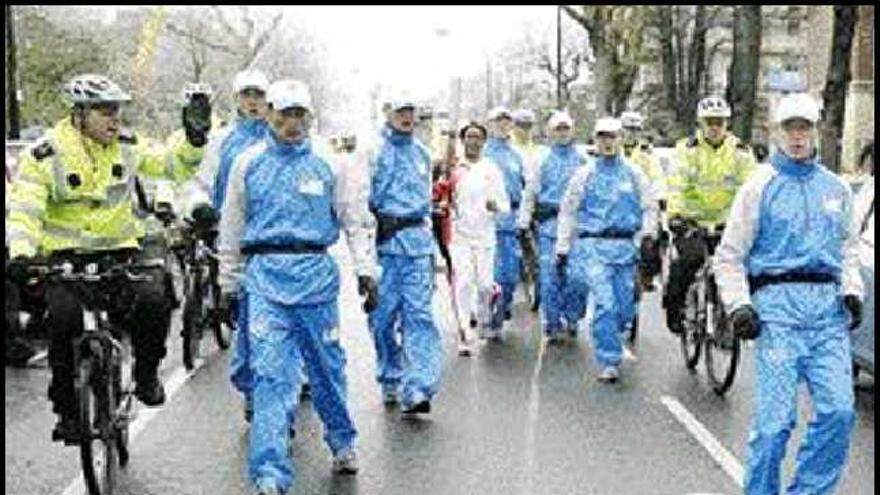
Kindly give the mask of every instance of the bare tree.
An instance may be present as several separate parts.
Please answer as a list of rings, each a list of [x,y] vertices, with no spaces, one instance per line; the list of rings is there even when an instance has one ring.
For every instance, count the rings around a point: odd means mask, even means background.
[[[167,26],[169,32],[185,40],[193,63],[194,71],[204,67],[205,50],[209,49],[232,55],[237,61],[238,70],[249,68],[253,64],[280,24],[283,18],[283,11],[278,11],[266,22],[257,22],[262,15],[252,12],[248,6],[239,6],[239,15],[232,21],[222,7],[212,6],[211,15],[208,19],[198,15],[189,15],[185,23],[171,20]]]
[[[840,168],[840,145],[843,132],[843,124],[845,108],[846,93],[851,77],[850,57],[858,14],[857,6],[849,5],[834,6],[834,18],[831,53],[825,88],[823,92],[824,108],[824,113],[822,133],[822,161],[830,170],[838,172]]]
[[[731,123],[731,128],[734,134],[746,141],[750,141],[752,137],[752,132],[754,109],[756,99],[758,75],[760,68],[760,57],[762,38],[761,5],[734,6],[733,47],[733,55],[729,70],[727,93],[727,99],[731,106],[733,113]]]
[[[579,10],[569,6],[562,6],[566,13],[588,32],[590,47],[595,58],[594,73],[598,76],[597,99],[597,111],[609,114],[615,114],[625,109],[638,71],[638,62],[643,38],[642,34],[643,20],[641,11],[635,7],[589,6],[582,6]]]

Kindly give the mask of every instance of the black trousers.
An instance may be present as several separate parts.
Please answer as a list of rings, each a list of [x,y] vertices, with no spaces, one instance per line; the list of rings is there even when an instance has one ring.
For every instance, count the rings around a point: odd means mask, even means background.
[[[704,240],[698,237],[686,237],[678,236],[673,238],[679,257],[671,262],[668,281],[664,290],[663,303],[665,308],[679,310],[683,307],[686,294],[689,287],[693,282],[696,274],[705,261],[703,244]]]
[[[447,274],[452,274],[452,265],[451,258],[448,247],[444,241],[442,234],[442,221],[443,217],[439,215],[432,215],[432,229],[434,237],[438,245],[441,255],[444,259],[447,269]]]
[[[148,382],[155,379],[159,363],[166,354],[166,342],[170,328],[171,302],[167,292],[166,271],[160,268],[142,271],[153,276],[153,280],[146,282],[130,282],[111,296],[111,307],[107,315],[114,325],[130,334],[135,362],[134,378],[136,382]],[[73,340],[83,332],[82,304],[76,290],[66,285],[51,284],[47,289],[50,338],[49,363],[53,374],[49,386],[49,397],[53,404],[53,412],[64,415],[76,414],[77,407],[74,389],[74,357]],[[153,259],[157,253],[155,249],[147,249],[137,257]]]

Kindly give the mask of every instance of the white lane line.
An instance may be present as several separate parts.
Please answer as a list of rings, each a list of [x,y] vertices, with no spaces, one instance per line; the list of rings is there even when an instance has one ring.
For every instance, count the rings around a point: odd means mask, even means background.
[[[190,379],[203,365],[205,360],[202,358],[197,360],[193,369],[189,373],[181,366],[175,369],[165,383],[166,395],[166,400],[165,405],[167,406],[186,381]],[[136,417],[133,422],[129,425],[129,445],[131,446],[137,437],[145,428],[148,423],[165,408],[153,408],[139,407],[136,411]],[[67,486],[62,495],[84,495],[86,490],[82,473],[80,472]]]
[[[743,487],[744,473],[744,468],[737,458],[718,441],[704,425],[697,419],[674,397],[663,395],[660,399],[664,406],[670,411],[677,421],[685,427],[709,453],[714,460],[733,480],[739,487]]]

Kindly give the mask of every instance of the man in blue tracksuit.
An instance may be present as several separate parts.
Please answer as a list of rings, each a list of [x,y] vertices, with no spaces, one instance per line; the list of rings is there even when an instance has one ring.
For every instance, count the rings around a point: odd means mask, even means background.
[[[312,151],[308,135],[313,113],[308,86],[298,81],[287,80],[274,83],[266,93],[273,135],[243,151],[236,159],[230,171],[227,191],[220,222],[220,283],[225,309],[241,283],[247,298],[247,326],[249,343],[248,356],[252,373],[253,416],[248,449],[248,475],[261,494],[284,493],[291,488],[294,476],[287,433],[296,402],[303,360],[314,391],[314,405],[324,425],[324,438],[334,456],[334,472],[352,474],[358,470],[353,446],[357,434],[346,404],[345,353],[339,342],[338,300],[340,281],[338,265],[326,249],[338,240],[340,227],[345,228],[358,276],[358,284],[367,296],[366,311],[374,309],[377,295],[368,228],[370,224],[363,194],[358,192],[353,169],[326,160]]]
[[[849,185],[819,164],[815,146],[819,107],[813,98],[805,94],[790,94],[780,101],[773,120],[780,124],[781,141],[769,163],[761,166],[739,190],[733,202],[724,233],[715,255],[715,272],[722,299],[736,333],[744,339],[757,339],[756,407],[749,435],[745,483],[746,495],[777,495],[780,491],[780,469],[789,437],[795,425],[799,383],[805,380],[812,399],[812,416],[797,456],[797,469],[786,493],[820,495],[832,493],[844,469],[854,418],[854,400],[849,329],[857,328],[861,321],[863,285],[859,272],[857,241],[859,228],[852,213],[853,199]]]
[[[415,103],[404,98],[391,103],[386,130],[378,148],[368,154],[368,167],[370,172],[369,207],[376,220],[376,241],[381,272],[379,287],[380,302],[377,310],[370,314],[369,321],[377,356],[377,379],[381,386],[384,400],[388,405],[401,401],[405,413],[426,413],[430,411],[430,401],[439,389],[443,359],[442,337],[433,319],[431,299],[432,295],[434,242],[430,226],[431,202],[431,157],[426,147],[413,138]]]
[[[216,222],[217,212],[221,211],[226,195],[228,177],[234,161],[247,147],[270,136],[271,130],[265,119],[267,111],[266,92],[269,86],[268,78],[260,71],[246,70],[236,74],[233,84],[233,90],[236,95],[238,104],[238,117],[210,138],[206,152],[198,172],[190,182],[186,184],[185,195],[188,202],[185,209],[195,221],[207,224]],[[233,384],[245,397],[246,418],[250,418],[251,402],[252,374],[247,360],[248,344],[246,331],[235,331],[233,355],[230,364],[230,377]],[[237,309],[238,318],[236,327],[241,329],[246,322],[245,297],[240,297]]]
[[[641,252],[653,248],[657,205],[652,196],[648,180],[640,168],[627,162],[620,154],[621,122],[613,118],[600,118],[594,130],[597,143],[597,155],[594,161],[576,170],[564,194],[560,208],[556,250],[558,270],[567,270],[567,278],[580,286],[588,286],[594,309],[591,325],[596,359],[601,369],[598,380],[613,383],[619,376],[619,367],[623,354],[622,337],[634,316],[635,271]]]
[[[511,112],[505,107],[496,107],[490,111],[487,119],[490,135],[484,150],[484,156],[496,163],[503,173],[507,195],[510,202],[510,212],[499,217],[496,226],[497,241],[495,255],[495,282],[500,286],[501,296],[494,309],[489,338],[499,339],[504,321],[511,318],[511,306],[516,286],[520,278],[520,250],[516,226],[525,180],[524,159],[511,143],[511,133],[514,125]]]
[[[568,112],[555,112],[549,119],[547,126],[552,142],[551,150],[542,157],[538,164],[535,175],[527,181],[518,222],[518,233],[522,242],[533,218],[538,222],[540,296],[545,334],[549,342],[558,342],[564,325],[571,335],[576,335],[577,321],[582,317],[586,302],[586,290],[576,290],[574,284],[564,282],[559,278],[555,265],[555,248],[557,232],[557,217],[562,196],[574,171],[586,164],[586,158],[576,151],[573,140],[574,122]]]

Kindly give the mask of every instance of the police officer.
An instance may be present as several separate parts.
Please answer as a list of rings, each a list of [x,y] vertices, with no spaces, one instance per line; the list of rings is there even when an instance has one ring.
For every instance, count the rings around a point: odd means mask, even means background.
[[[641,113],[628,111],[621,114],[620,119],[624,130],[623,147],[623,156],[631,163],[640,167],[649,180],[650,185],[653,189],[653,197],[660,202],[659,207],[664,208],[665,187],[663,187],[665,180],[658,159],[654,155],[650,144],[643,140],[644,124],[644,117]],[[659,273],[661,268],[660,250],[649,253],[644,253],[639,265],[639,279],[642,290],[649,291],[654,290],[653,277]]]
[[[695,135],[681,140],[676,145],[678,168],[669,179],[668,208],[670,227],[674,234],[673,241],[679,254],[670,264],[669,280],[664,290],[663,302],[666,312],[668,329],[675,334],[680,333],[682,328],[681,314],[687,290],[693,281],[696,273],[705,261],[703,257],[704,249],[702,238],[684,235],[688,223],[695,223],[704,227],[716,227],[724,223],[729,207],[738,188],[746,179],[755,167],[754,156],[750,149],[735,136],[728,132],[728,127],[731,111],[726,101],[716,97],[708,97],[698,103],[697,111],[700,127]]]
[[[346,404],[345,353],[339,342],[339,270],[326,248],[338,241],[340,227],[346,230],[360,285],[370,287],[365,309],[373,310],[377,295],[373,280],[368,217],[362,194],[355,191],[358,181],[350,177],[353,171],[312,152],[309,136],[314,111],[306,84],[288,79],[273,84],[266,93],[273,135],[241,152],[232,166],[220,224],[220,284],[224,300],[237,294],[239,277],[247,298],[248,357],[253,373],[252,393],[254,410],[248,452],[249,475],[261,494],[284,493],[292,486],[294,475],[287,432],[292,414],[303,360],[314,390],[314,405],[325,427],[325,440],[334,455],[333,468],[336,473],[352,474],[357,471],[354,443],[357,434]]]
[[[756,405],[749,434],[745,484],[745,494],[780,494],[780,470],[789,437],[796,421],[799,383],[805,381],[812,400],[812,416],[797,456],[796,472],[785,493],[831,494],[843,471],[855,417],[849,330],[857,328],[862,318],[863,285],[858,268],[857,243],[859,228],[852,212],[853,198],[849,185],[819,164],[815,148],[820,107],[807,93],[784,96],[776,109],[774,119],[780,127],[781,140],[768,165],[762,165],[737,193],[715,259],[715,271],[721,297],[736,333],[743,339],[756,339]]]
[[[164,171],[163,155],[138,144],[135,136],[123,132],[121,125],[122,105],[132,98],[115,83],[102,75],[85,74],[74,77],[63,90],[72,104],[70,116],[58,122],[39,143],[22,154],[20,174],[10,190],[10,208],[6,222],[10,256],[13,260],[12,272],[19,272],[27,259],[38,254],[59,262],[70,257],[71,250],[96,260],[103,251],[137,247],[144,236],[144,222],[136,215],[132,202],[136,174],[161,177]],[[164,403],[165,395],[156,371],[166,352],[165,343],[170,324],[171,302],[164,283],[165,273],[157,272],[150,283],[139,283],[126,289],[124,298],[116,301],[117,309],[110,315],[131,333],[135,359],[135,395],[145,404],[155,406]],[[60,419],[53,432],[53,438],[74,441],[79,430],[73,380],[73,358],[72,339],[82,332],[82,309],[77,295],[65,286],[50,286],[47,290],[50,336],[50,364],[52,371],[49,396]],[[191,142],[183,141],[174,152],[182,156],[198,156],[203,152]],[[156,259],[164,254],[146,250],[141,255]]]

